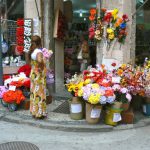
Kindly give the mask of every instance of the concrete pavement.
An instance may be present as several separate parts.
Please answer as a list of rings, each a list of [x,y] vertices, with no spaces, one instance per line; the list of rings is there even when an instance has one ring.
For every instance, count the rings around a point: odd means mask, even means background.
[[[110,126],[103,123],[103,119],[100,123],[101,124],[94,125],[90,125],[84,120],[75,121],[77,120],[71,120],[69,114],[59,113],[54,112],[53,110],[55,110],[58,106],[64,102],[64,100],[62,100],[56,101],[56,100],[51,103],[53,104],[48,105],[48,116],[46,119],[42,120],[37,120],[31,117],[31,116],[28,110],[20,110],[13,112],[11,112],[6,108],[1,105],[0,106],[0,120],[2,121],[15,123],[22,124],[26,124],[32,126],[34,126],[45,129],[60,130],[65,131],[84,132],[107,132],[115,130],[123,130],[132,129],[136,128],[143,127],[150,125],[150,118],[149,118],[145,116],[140,112],[135,112],[135,123],[133,124],[120,124],[115,127]]]

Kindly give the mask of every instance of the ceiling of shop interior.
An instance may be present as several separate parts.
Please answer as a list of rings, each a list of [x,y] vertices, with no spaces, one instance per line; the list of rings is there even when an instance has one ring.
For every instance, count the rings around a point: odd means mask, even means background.
[[[77,21],[81,20],[85,20],[83,19],[86,18],[88,19],[89,13],[90,8],[96,7],[96,0],[71,0],[73,5],[73,10],[74,20],[79,20]],[[79,16],[81,11],[83,15],[82,17]]]

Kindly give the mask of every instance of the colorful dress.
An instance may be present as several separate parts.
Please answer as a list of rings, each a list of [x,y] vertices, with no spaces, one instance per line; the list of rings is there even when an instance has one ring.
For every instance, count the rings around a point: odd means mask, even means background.
[[[46,65],[45,63],[44,69],[41,70],[38,66],[39,66],[37,61],[36,58],[37,53],[42,52],[40,49],[35,49],[33,53],[31,55],[31,70],[30,77],[31,81],[30,94],[30,111],[32,115],[33,116],[37,118],[45,117],[46,115]]]

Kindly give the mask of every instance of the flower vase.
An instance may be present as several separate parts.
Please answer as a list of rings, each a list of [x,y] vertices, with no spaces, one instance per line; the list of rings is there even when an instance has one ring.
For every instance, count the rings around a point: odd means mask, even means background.
[[[86,121],[90,124],[96,124],[100,122],[100,118],[102,107],[100,104],[96,105],[90,104],[91,103],[86,103]]]
[[[1,98],[1,103],[4,107],[8,107],[8,103],[7,103],[2,99]]]
[[[77,97],[73,97],[70,103],[70,118],[74,120],[79,120],[83,119],[84,116],[83,103],[81,99],[82,98]]]
[[[121,115],[122,109],[120,108],[108,107],[106,110],[105,119],[104,120],[105,124],[113,126],[116,126],[118,122],[122,120]]]

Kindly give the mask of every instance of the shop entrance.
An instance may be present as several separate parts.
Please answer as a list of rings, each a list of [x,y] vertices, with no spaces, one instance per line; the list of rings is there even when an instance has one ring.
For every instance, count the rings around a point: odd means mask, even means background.
[[[87,61],[82,59],[84,58],[79,58],[79,53],[81,49],[82,42],[85,41],[87,42],[89,51],[88,50],[89,55],[88,62],[86,66],[86,68],[90,65],[95,66],[96,62],[96,43],[93,41],[89,40],[88,36],[89,20],[89,14],[90,8],[96,8],[96,1],[94,0],[81,0],[83,1],[77,0],[73,0],[69,1],[65,1],[64,4],[64,8],[66,18],[68,23],[67,24],[67,29],[65,42],[64,47],[64,65],[65,77],[68,77],[69,75],[73,75],[75,72],[80,73],[83,66],[82,65],[82,61]]]

